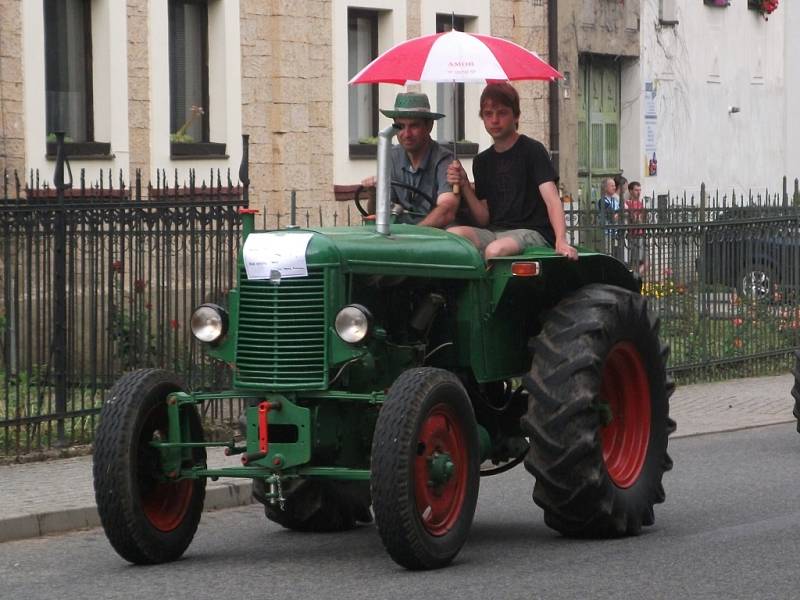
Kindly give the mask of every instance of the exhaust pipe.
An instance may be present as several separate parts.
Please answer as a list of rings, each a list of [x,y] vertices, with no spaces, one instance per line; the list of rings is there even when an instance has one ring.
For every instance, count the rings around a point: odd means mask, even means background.
[[[397,127],[393,124],[378,133],[377,157],[376,213],[376,230],[380,235],[390,235],[391,205],[391,167],[389,154],[391,146],[391,140],[397,131]]]

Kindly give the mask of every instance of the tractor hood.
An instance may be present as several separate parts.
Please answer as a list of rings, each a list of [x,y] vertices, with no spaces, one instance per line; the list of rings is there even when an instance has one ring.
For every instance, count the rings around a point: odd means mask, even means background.
[[[308,246],[306,257],[309,266],[340,266],[344,272],[462,279],[479,278],[485,275],[485,265],[478,252],[468,240],[438,229],[413,225],[392,225],[391,235],[381,235],[370,226],[344,227],[296,230],[301,233],[315,233]]]

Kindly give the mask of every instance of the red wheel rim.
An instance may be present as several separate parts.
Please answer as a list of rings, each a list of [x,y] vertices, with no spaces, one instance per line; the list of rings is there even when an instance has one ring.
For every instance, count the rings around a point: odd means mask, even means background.
[[[143,509],[146,517],[155,528],[164,532],[169,532],[174,530],[182,523],[190,505],[193,492],[193,480],[186,479],[177,482],[163,483],[156,484],[142,500]]]
[[[616,486],[623,488],[631,487],[637,481],[645,462],[651,429],[651,405],[649,381],[643,361],[635,346],[629,342],[619,342],[611,349],[605,363],[602,379],[601,393],[611,412],[611,422],[601,430],[604,463],[610,476]]]
[[[467,487],[468,469],[468,454],[465,436],[459,421],[450,407],[444,404],[438,404],[430,411],[419,429],[414,467],[415,500],[421,522],[426,531],[433,536],[443,536],[453,528],[461,512]],[[431,460],[446,454],[454,466],[451,477],[445,482],[437,485],[431,485]]]
[[[149,445],[149,441],[156,439],[167,440],[168,422],[166,407],[162,405],[154,408],[146,419],[139,441],[138,481],[140,501],[144,515],[153,527],[163,532],[171,532],[181,525],[190,507],[194,489],[193,480],[188,479],[172,482],[163,480],[164,475],[159,451]]]

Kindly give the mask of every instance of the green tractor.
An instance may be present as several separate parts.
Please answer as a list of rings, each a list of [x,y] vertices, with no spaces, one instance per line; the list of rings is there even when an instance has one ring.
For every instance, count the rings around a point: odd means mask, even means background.
[[[386,550],[397,563],[409,569],[439,568],[452,561],[466,541],[473,519],[481,477],[503,472],[522,462],[535,479],[533,499],[543,510],[546,524],[567,536],[607,538],[634,534],[654,523],[654,505],[665,499],[661,476],[673,465],[667,453],[668,435],[676,428],[667,411],[673,386],[665,371],[668,349],[659,342],[659,321],[649,311],[635,278],[618,260],[583,250],[577,263],[555,254],[550,248],[531,248],[522,255],[485,261],[468,241],[444,231],[412,225],[391,225],[386,154],[391,133],[386,129],[380,136],[377,219],[366,226],[255,232],[253,214],[243,215],[244,248],[239,257],[239,279],[226,308],[205,303],[192,316],[192,330],[214,357],[232,366],[233,388],[221,393],[186,392],[175,374],[151,369],[125,374],[107,395],[96,440],[94,480],[100,518],[113,548],[130,563],[153,564],[178,559],[190,544],[201,517],[207,477],[252,478],[254,497],[265,505],[266,518],[297,531],[339,531],[374,520]],[[205,442],[197,405],[219,398],[241,398],[246,406],[242,419],[243,442]],[[214,469],[206,464],[206,447],[224,445],[233,465]]]

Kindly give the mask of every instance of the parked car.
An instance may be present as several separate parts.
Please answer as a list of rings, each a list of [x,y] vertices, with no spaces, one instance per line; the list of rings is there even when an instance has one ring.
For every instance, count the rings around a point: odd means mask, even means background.
[[[719,284],[735,288],[739,294],[756,299],[783,299],[786,293],[796,291],[800,282],[798,271],[800,264],[800,213],[797,209],[777,206],[751,206],[722,209],[704,225],[698,269],[703,284]]]

